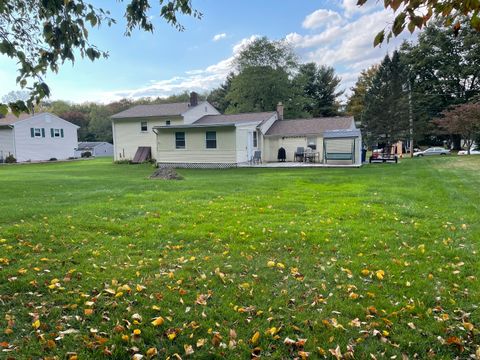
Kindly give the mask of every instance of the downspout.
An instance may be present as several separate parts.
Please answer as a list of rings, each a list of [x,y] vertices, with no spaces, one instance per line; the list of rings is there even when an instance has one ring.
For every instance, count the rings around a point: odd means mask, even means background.
[[[13,157],[14,155],[15,159],[17,159],[16,146],[16,139],[15,128],[13,125],[11,126],[13,133],[13,148],[14,152]]]
[[[112,135],[114,150],[114,162],[117,155],[117,146],[115,130],[115,124],[113,118],[112,121]]]

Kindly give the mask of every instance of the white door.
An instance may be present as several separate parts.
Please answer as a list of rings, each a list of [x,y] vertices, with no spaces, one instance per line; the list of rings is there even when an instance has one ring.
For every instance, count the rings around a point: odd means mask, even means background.
[[[253,132],[249,131],[248,133],[247,131],[247,161],[251,161],[253,158]]]

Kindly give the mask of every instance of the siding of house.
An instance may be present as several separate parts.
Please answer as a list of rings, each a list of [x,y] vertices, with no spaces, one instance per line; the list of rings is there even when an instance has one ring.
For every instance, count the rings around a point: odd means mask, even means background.
[[[286,161],[294,161],[294,154],[299,146],[305,149],[307,148],[307,136],[290,136],[280,137],[274,136],[276,137],[265,137],[265,161],[273,162],[277,161],[278,149],[281,147],[285,148],[286,152]],[[316,152],[319,152],[321,162],[323,159],[323,137],[316,135],[318,136],[308,136],[308,138],[316,138]]]
[[[94,156],[99,157],[108,157],[113,156],[113,145],[109,143],[102,143],[94,148]]]
[[[220,114],[217,109],[215,109],[212,105],[207,102],[200,102],[199,105],[190,109],[183,114],[184,116],[184,124],[191,124],[196,121],[202,117],[206,115],[216,115]]]
[[[13,129],[6,128],[4,129],[0,129],[0,159],[5,159],[8,155],[12,154],[15,156],[14,134]]]
[[[210,127],[206,128],[174,129],[158,129],[157,158],[157,163],[218,163],[231,164],[236,163],[236,132],[234,127]],[[217,149],[206,149],[206,131],[216,131]],[[175,149],[175,132],[185,132],[185,149]]]
[[[42,113],[22,121],[14,123],[15,129],[15,139],[16,157],[18,162],[48,160],[51,158],[55,158],[59,160],[67,159],[74,156],[78,142],[77,131],[78,127],[54,115],[46,113]],[[31,128],[37,128],[44,129],[45,137],[31,137]],[[51,129],[58,129],[63,130],[63,137],[51,137]]]
[[[114,145],[114,160],[116,161],[124,159],[131,160],[133,159],[138,148],[142,146],[151,147],[152,151],[152,156],[155,157],[157,144],[156,135],[152,130],[154,126],[166,126],[166,121],[170,121],[171,125],[176,125],[184,123],[182,117],[178,116],[174,117],[153,117],[143,118],[121,119],[114,119],[112,122],[112,126]],[[145,121],[147,122],[147,132],[141,132],[141,123]]]

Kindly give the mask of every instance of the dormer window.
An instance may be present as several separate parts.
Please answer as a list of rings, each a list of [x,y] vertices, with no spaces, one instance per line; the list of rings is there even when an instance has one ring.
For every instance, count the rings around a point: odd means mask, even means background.
[[[166,122],[166,126],[167,126],[171,125],[171,121],[170,120],[166,120],[165,124]]]

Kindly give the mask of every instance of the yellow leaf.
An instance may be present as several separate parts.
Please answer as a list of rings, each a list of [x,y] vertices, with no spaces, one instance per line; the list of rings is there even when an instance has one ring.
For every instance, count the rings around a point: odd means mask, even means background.
[[[129,336],[125,334],[126,335],[122,335],[122,340],[126,342],[129,340]]]
[[[38,329],[39,328],[41,324],[39,319],[35,320],[32,324],[32,326],[34,329]]]
[[[151,358],[157,355],[158,354],[158,350],[154,347],[150,348],[149,348],[146,353],[147,357],[147,358]]]
[[[384,278],[385,272],[382,270],[377,270],[376,272],[376,276],[379,280],[383,280]]]
[[[84,309],[84,313],[87,317],[88,316],[92,315],[94,311],[92,310],[94,309]]]
[[[176,332],[169,332],[167,336],[169,340],[173,341],[176,337],[177,336]]]
[[[193,354],[194,353],[193,346],[188,344],[184,344],[185,355],[188,356]]]
[[[361,274],[364,276],[368,276],[370,273],[371,272],[367,269],[363,269],[362,271],[361,269]]]
[[[276,265],[278,269],[285,269],[285,265],[282,263],[277,263]]]
[[[351,299],[355,299],[354,300],[358,298],[360,296],[356,293],[353,292],[349,294],[349,298]]]
[[[260,332],[257,331],[252,337],[251,339],[251,343],[254,345],[256,345],[257,344],[260,337]]]
[[[135,336],[139,336],[141,334],[141,330],[139,329],[135,329],[134,328],[133,333]]]
[[[163,325],[164,321],[163,316],[162,318],[161,316],[156,318],[150,323],[154,326],[159,326]]]
[[[137,284],[136,287],[136,291],[139,292],[140,292],[146,288],[147,287]]]
[[[275,267],[276,265],[277,264],[273,261],[268,261],[267,264],[268,267]]]

